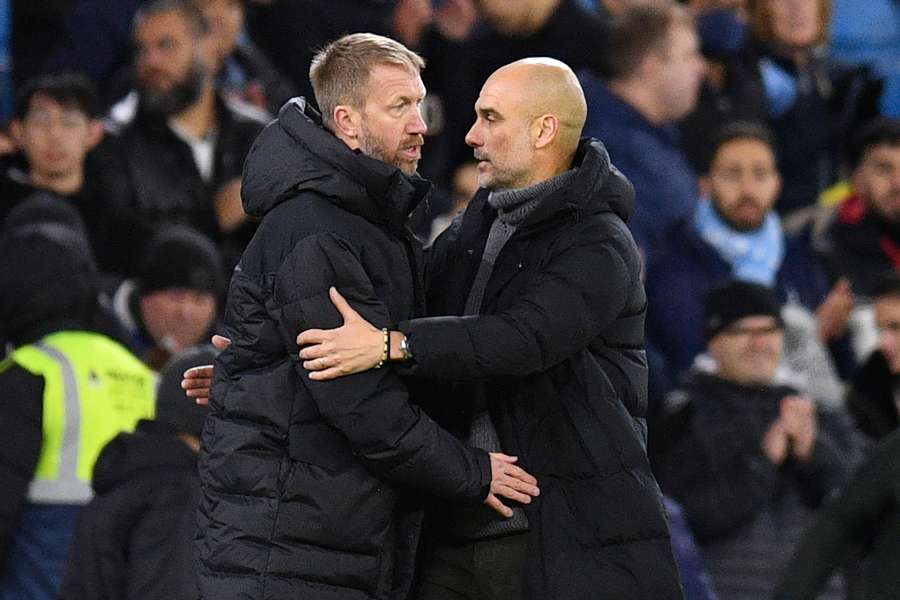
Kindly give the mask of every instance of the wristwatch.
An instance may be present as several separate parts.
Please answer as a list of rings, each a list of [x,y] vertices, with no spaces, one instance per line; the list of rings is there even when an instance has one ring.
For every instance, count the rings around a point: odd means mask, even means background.
[[[408,361],[413,360],[413,355],[409,343],[409,338],[404,333],[404,335],[400,342],[400,349],[402,353],[404,361]]]

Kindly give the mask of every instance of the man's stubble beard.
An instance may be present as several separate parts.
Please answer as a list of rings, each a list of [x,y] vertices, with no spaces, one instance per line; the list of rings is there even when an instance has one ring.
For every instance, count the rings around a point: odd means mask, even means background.
[[[412,163],[408,161],[401,161],[398,157],[396,153],[392,153],[382,142],[377,136],[373,135],[364,122],[361,125],[361,135],[359,141],[360,147],[360,151],[367,156],[371,157],[386,163],[399,169],[406,175],[412,175],[416,172],[418,161]]]

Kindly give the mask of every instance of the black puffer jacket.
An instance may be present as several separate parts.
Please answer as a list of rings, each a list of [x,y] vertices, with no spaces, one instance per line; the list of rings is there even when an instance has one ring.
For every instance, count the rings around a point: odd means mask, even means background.
[[[848,598],[852,600],[891,600],[900,597],[900,486],[900,432],[895,432],[883,439],[845,487],[828,501],[817,515],[814,524],[808,529],[790,561],[785,564],[781,580],[773,597],[779,600],[813,600],[817,598],[831,573],[842,566],[852,549],[861,547],[863,551],[862,567],[851,575]]]
[[[225,316],[225,329],[233,344],[217,358],[210,415],[205,424],[200,464],[203,493],[199,517],[200,588],[205,598],[350,600],[404,598],[409,585],[420,514],[394,484],[411,485],[442,497],[479,502],[487,495],[491,466],[486,452],[467,449],[407,401],[406,387],[391,369],[374,370],[330,382],[312,382],[299,361],[295,337],[302,329],[339,327],[341,318],[327,297],[333,284],[368,321],[382,328],[422,313],[424,300],[419,271],[419,250],[403,225],[410,210],[430,188],[427,183],[404,176],[397,169],[353,151],[319,125],[301,100],[292,100],[281,111],[278,120],[265,129],[249,154],[242,185],[246,212],[264,218],[233,276]]]
[[[105,446],[96,463],[92,483],[96,496],[81,512],[65,577],[60,594],[60,600],[192,600],[198,597],[191,556],[195,525],[194,517],[199,494],[195,454],[169,424],[141,420],[135,433],[122,433]]]
[[[473,414],[464,399],[485,398],[504,449],[538,479],[542,495],[525,508],[531,528],[524,579],[528,600],[667,600],[681,597],[660,491],[651,472],[645,449],[646,373],[643,331],[646,304],[637,249],[624,223],[633,208],[633,188],[611,164],[603,144],[592,140],[581,142],[573,183],[547,196],[514,233],[499,254],[484,293],[481,317],[437,317],[400,324],[410,341],[418,374],[463,381],[482,378],[483,383],[457,385],[445,399],[431,391],[430,411],[457,433],[467,432]],[[495,214],[482,190],[459,221],[435,243],[428,268],[430,314],[462,315]]]

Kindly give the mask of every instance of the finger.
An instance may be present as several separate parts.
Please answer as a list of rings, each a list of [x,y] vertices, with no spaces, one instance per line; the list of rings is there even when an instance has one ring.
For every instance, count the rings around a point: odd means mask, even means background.
[[[510,488],[523,494],[536,497],[540,495],[540,489],[534,484],[528,483],[519,479],[511,478],[505,478],[501,477],[498,481],[499,484]]]
[[[207,389],[211,387],[212,380],[204,378],[205,379],[184,379],[181,383],[181,387],[186,390],[192,390],[197,389],[208,388]]]
[[[208,406],[209,402],[209,400],[208,396],[203,396],[205,397],[199,397],[195,399],[195,401],[196,405],[203,406]]]
[[[335,379],[343,375],[339,368],[334,367],[318,371],[311,371],[309,375],[309,379],[316,381],[325,381]]]
[[[491,455],[496,459],[508,463],[515,463],[519,458],[515,456],[511,456],[500,453],[492,453]]]
[[[513,465],[507,465],[504,470],[504,474],[513,479],[519,480],[529,485],[535,486],[537,482],[536,478],[520,467]]]
[[[516,490],[511,487],[503,485],[497,485],[493,493],[504,498],[523,504],[530,504],[532,500],[530,496]]]
[[[485,503],[497,512],[503,516],[507,518],[511,517],[513,514],[513,510],[506,506],[492,493],[487,496]]]
[[[319,329],[312,329],[301,332],[296,339],[297,344],[301,346],[319,344],[327,340],[328,338],[328,331]]]
[[[329,363],[327,359],[322,357],[311,360],[304,361],[302,366],[306,369],[310,371],[320,371],[329,368]]]
[[[231,340],[227,337],[216,334],[211,337],[211,342],[216,349],[223,351],[228,348],[231,344]]]
[[[309,345],[302,348],[299,354],[300,358],[306,360],[321,358],[327,355],[327,351],[321,343],[313,345]]]
[[[200,365],[202,366],[193,367],[186,370],[183,374],[183,379],[206,378],[213,378],[214,369],[212,365]]]
[[[337,308],[344,320],[344,322],[356,320],[361,320],[362,318],[358,312],[354,310],[350,304],[346,300],[337,290],[335,287],[330,287],[329,294],[333,304]]]
[[[196,389],[190,389],[185,391],[186,397],[196,398],[209,397],[210,388],[198,388]]]

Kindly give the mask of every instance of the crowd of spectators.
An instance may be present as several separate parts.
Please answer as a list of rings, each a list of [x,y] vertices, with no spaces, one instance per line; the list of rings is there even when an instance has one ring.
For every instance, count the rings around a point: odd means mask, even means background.
[[[900,0],[52,0],[0,0],[0,360],[0,451],[0,599],[30,597],[193,598],[188,574],[163,572],[193,532],[187,524],[175,538],[161,536],[160,522],[177,522],[196,497],[195,454],[201,414],[178,406],[173,378],[210,349],[190,350],[215,333],[228,279],[256,228],[241,204],[241,171],[256,137],[291,96],[313,97],[307,69],[314,52],[344,32],[367,31],[392,36],[424,56],[426,142],[418,172],[435,184],[431,196],[409,219],[418,236],[432,241],[477,190],[477,171],[464,141],[480,85],[497,67],[530,55],[560,58],[577,72],[589,105],[584,135],[599,138],[636,191],[636,211],[628,225],[641,250],[648,302],[646,340],[650,370],[649,451],[668,506],[687,598],[876,598],[900,588],[897,563],[897,460],[900,387]],[[89,387],[119,354],[140,360],[115,367],[133,382],[163,370],[155,407],[142,395],[95,436],[93,492],[56,499],[33,484],[33,475],[53,471],[47,448],[48,400],[70,364]],[[65,356],[61,375],[25,351],[46,346]],[[106,339],[89,358],[71,331],[87,331]],[[67,549],[74,539],[76,550],[66,570]],[[54,560],[38,560],[53,545]]]

